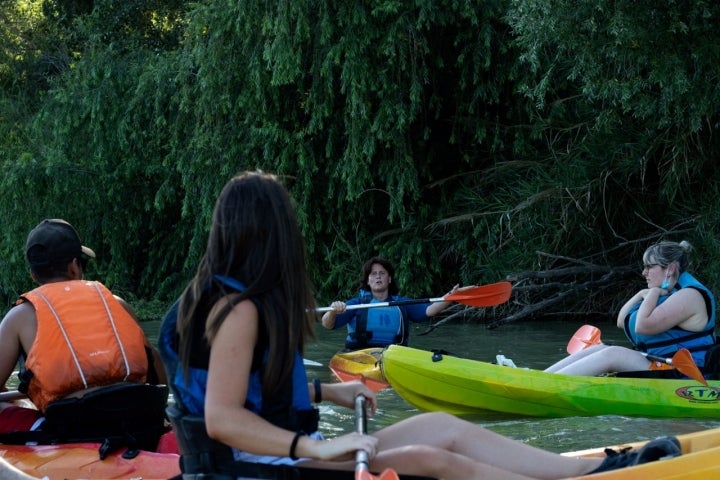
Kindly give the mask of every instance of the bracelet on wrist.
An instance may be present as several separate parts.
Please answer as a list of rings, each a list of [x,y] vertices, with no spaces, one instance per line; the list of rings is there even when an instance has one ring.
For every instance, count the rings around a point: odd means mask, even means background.
[[[313,382],[314,390],[314,402],[317,403],[321,403],[322,399],[322,393],[321,384],[320,380],[316,378]]]
[[[300,437],[306,435],[304,431],[299,431],[294,436],[290,446],[289,453],[289,457],[293,460],[298,460],[298,457],[296,455],[296,448]]]

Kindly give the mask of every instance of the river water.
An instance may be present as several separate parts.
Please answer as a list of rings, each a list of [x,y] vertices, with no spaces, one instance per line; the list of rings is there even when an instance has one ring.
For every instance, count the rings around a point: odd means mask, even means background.
[[[571,451],[594,447],[655,438],[662,435],[687,433],[707,428],[720,427],[720,420],[694,419],[666,419],[614,416],[573,417],[556,419],[512,416],[493,413],[464,418],[501,434],[556,452]],[[567,343],[581,323],[559,322],[524,322],[507,324],[492,331],[480,324],[445,324],[428,333],[428,324],[414,324],[411,333],[409,346],[426,350],[443,349],[457,356],[485,361],[494,361],[496,354],[502,354],[514,361],[517,366],[541,369],[564,357]],[[330,359],[344,344],[345,330],[325,330],[318,323],[317,338],[308,345],[304,358],[323,364],[320,366],[307,366],[308,377],[330,382],[335,380],[327,366]],[[419,413],[418,409],[410,405],[389,388],[378,393],[378,412],[369,420],[368,429],[373,431]],[[321,404],[321,429],[327,438],[350,432],[354,429],[354,414],[352,410],[330,404]],[[602,330],[602,338],[606,343],[627,344],[621,331],[610,324],[598,325]],[[143,327],[151,341],[156,341],[159,322],[144,322]]]

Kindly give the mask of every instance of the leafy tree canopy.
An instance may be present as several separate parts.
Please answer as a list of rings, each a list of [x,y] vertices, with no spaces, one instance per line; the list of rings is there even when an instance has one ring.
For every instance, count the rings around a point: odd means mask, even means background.
[[[698,252],[697,274],[712,286],[720,284],[717,239],[717,112],[718,34],[712,25],[720,7],[711,2],[694,2],[525,0],[405,2],[392,1],[264,2],[101,1],[83,2],[0,0],[4,17],[0,58],[1,203],[6,235],[0,242],[3,293],[9,301],[29,286],[22,251],[26,232],[43,217],[62,217],[74,224],[100,257],[91,274],[128,297],[169,302],[182,288],[201,256],[216,195],[230,176],[243,169],[261,169],[282,175],[294,198],[307,243],[315,286],[321,303],[353,295],[362,261],[378,253],[394,262],[404,294],[419,296],[441,294],[456,283],[489,283],[511,276],[518,279],[513,310],[581,284],[593,288],[563,299],[562,312],[610,311],[637,285],[640,254],[650,242],[663,238],[691,240]],[[533,271],[556,272],[544,279],[516,273]]]

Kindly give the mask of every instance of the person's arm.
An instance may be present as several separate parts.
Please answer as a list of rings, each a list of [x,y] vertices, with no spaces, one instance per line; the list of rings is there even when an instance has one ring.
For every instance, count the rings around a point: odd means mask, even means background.
[[[311,403],[320,403],[315,401],[320,398],[320,401],[330,401],[338,405],[350,408],[354,408],[354,402],[356,397],[362,394],[367,400],[367,404],[370,408],[370,413],[374,413],[377,405],[376,394],[362,382],[359,380],[344,382],[320,383],[315,381],[308,383],[310,399]],[[315,387],[319,387],[319,394]]]
[[[651,335],[661,333],[673,327],[677,326],[690,331],[701,331],[707,323],[708,319],[705,302],[701,293],[693,288],[683,288],[669,296],[662,304],[658,305],[658,298],[667,291],[657,287],[649,289],[638,311],[635,332],[646,335]]]
[[[432,317],[440,313],[453,304],[455,302],[436,302],[428,305],[425,312],[426,317]],[[459,284],[456,284],[447,295],[452,294],[458,291],[461,291],[466,288],[472,288],[472,286],[468,287],[459,288]]]
[[[249,452],[268,455],[287,456],[289,446],[293,439],[293,433],[275,426],[244,407],[247,395],[254,350],[258,336],[258,312],[251,300],[245,300],[235,305],[221,325],[211,341],[205,407],[205,418],[207,431],[210,437],[232,447]]]
[[[13,309],[12,308],[0,323],[0,391],[6,391],[7,387],[5,385],[11,374],[18,360],[19,352],[19,344],[12,320]]]
[[[330,305],[332,310],[325,312],[321,320],[323,327],[327,329],[333,329],[335,326],[337,315],[346,312],[346,304],[341,301],[335,301]]]
[[[34,339],[37,326],[34,308],[28,301],[10,309],[0,323],[0,391],[6,391],[7,387],[5,386],[17,363],[21,352],[21,348],[27,352]]]
[[[643,300],[645,293],[644,295],[645,289],[638,292],[625,303],[621,308],[618,314],[616,322],[618,328],[624,328],[624,322],[626,317],[630,311],[632,307]]]
[[[277,427],[244,407],[246,400],[254,349],[258,336],[258,316],[256,306],[249,300],[244,300],[233,307],[211,342],[205,408],[205,418],[207,431],[210,437],[232,447],[255,454],[286,457],[297,433]],[[296,456],[327,460],[334,459],[361,449],[375,451],[377,440],[369,435],[349,434],[330,440],[316,440],[307,436],[298,436],[294,452]],[[328,386],[323,392],[331,401],[334,397],[333,388]]]

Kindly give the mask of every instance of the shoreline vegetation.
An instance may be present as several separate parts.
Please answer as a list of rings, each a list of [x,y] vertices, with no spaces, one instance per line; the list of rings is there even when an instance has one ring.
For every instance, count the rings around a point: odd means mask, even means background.
[[[561,1],[551,9],[539,0],[406,3],[337,1],[270,4],[256,0],[233,3],[129,0],[125,2],[63,2],[0,0],[0,222],[0,296],[7,311],[19,294],[33,288],[22,252],[28,228],[44,218],[66,218],[98,254],[86,277],[100,279],[150,319],[162,314],[193,274],[205,244],[213,205],[221,186],[237,171],[259,169],[279,175],[293,197],[306,244],[310,272],[319,305],[354,296],[357,265],[377,254],[396,263],[396,279],[407,296],[418,298],[441,295],[458,282],[476,286],[510,279],[515,288],[510,302],[494,308],[450,308],[433,328],[452,322],[478,322],[497,329],[508,323],[589,316],[601,323],[642,280],[636,260],[648,245],[662,239],[692,243],[691,268],[714,292],[720,292],[720,144],[716,131],[720,121],[720,96],[712,79],[720,75],[719,3],[616,5],[599,8],[597,3]]]

